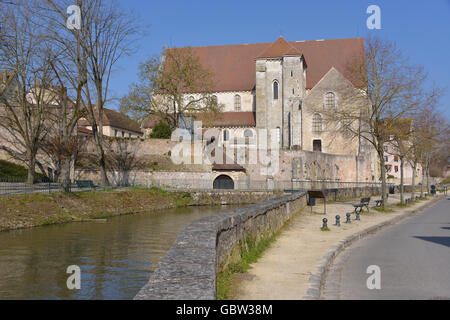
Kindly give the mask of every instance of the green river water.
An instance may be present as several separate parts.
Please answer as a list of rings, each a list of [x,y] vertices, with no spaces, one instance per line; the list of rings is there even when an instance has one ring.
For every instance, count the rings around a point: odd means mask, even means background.
[[[203,207],[191,207],[165,210],[156,212],[115,217],[104,223],[89,222],[47,226],[38,228],[5,232],[0,232],[0,299],[132,299],[141,287],[145,285],[158,262],[165,254],[171,246],[182,228],[191,221],[235,208],[235,206],[207,206]],[[78,265],[81,270],[81,290],[69,290],[66,284],[67,278],[71,275],[66,273],[69,265]]]

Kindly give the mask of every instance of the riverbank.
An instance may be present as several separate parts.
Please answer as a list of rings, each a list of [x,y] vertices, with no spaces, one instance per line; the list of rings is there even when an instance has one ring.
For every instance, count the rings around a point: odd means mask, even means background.
[[[294,217],[292,221],[256,263],[252,264],[250,270],[246,273],[233,275],[230,298],[239,300],[290,299],[301,299],[309,295],[308,291],[311,287],[316,285],[318,280],[313,277],[322,266],[322,260],[332,247],[352,235],[384,222],[394,219],[408,212],[414,212],[432,200],[420,201],[408,207],[400,207],[396,205],[399,200],[397,195],[389,197],[389,206],[387,212],[380,212],[371,208],[370,212],[363,212],[360,221],[355,221],[353,215],[351,224],[345,224],[345,213],[353,211],[352,203],[357,203],[359,199],[342,202],[327,203],[327,212],[328,224],[330,231],[326,232],[320,230],[324,216],[323,208],[319,203],[311,214],[309,209]],[[334,217],[338,213],[341,217],[341,227],[334,226]]]
[[[185,206],[191,204],[192,198],[189,193],[170,193],[157,188],[147,189],[132,188],[128,190],[113,190],[72,193],[57,193],[47,194],[39,193],[4,196],[0,196],[0,231],[28,228],[52,224],[72,222],[88,221],[120,215]]]
[[[157,188],[130,188],[126,189],[67,193],[59,192],[49,194],[45,193],[38,193],[0,196],[0,231],[28,228],[61,223],[90,221],[115,216],[189,206],[251,204],[267,200],[282,195],[278,192],[240,192],[226,191],[192,192],[168,191]]]

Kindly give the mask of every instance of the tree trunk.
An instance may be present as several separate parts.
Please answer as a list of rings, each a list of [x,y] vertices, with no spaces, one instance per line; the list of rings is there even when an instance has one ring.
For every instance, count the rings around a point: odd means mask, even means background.
[[[101,185],[104,187],[109,186],[109,181],[107,176],[106,163],[105,155],[103,147],[103,141],[102,132],[96,128],[96,130],[93,130],[96,144],[97,154],[99,158],[99,164],[101,176]]]
[[[29,166],[28,170],[27,179],[27,183],[29,184],[33,184],[34,182],[35,172],[35,168],[36,162],[35,155],[31,153],[29,153],[28,166]]]
[[[420,197],[423,198],[423,186],[424,182],[425,178],[424,180],[425,175],[424,171],[424,167],[422,165],[422,178],[420,192]]]
[[[380,170],[381,174],[382,190],[382,208],[384,211],[386,204],[386,178],[385,165],[384,158],[383,145],[382,143],[379,143],[378,152],[378,156],[380,160]]]
[[[70,177],[71,171],[71,160],[70,158],[66,158],[62,167],[63,172],[62,178],[63,176],[62,185],[64,192],[70,192],[71,181]]]
[[[401,164],[400,167],[401,172],[400,187],[400,204],[403,204],[404,202],[404,161],[403,157],[400,157]]]
[[[416,166],[418,166],[414,163],[412,166],[412,188],[411,195],[412,201],[414,201],[415,195],[415,180]]]

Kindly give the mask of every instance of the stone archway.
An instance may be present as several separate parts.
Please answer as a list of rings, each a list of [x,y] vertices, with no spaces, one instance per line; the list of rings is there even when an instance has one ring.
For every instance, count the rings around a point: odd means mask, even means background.
[[[232,178],[230,176],[226,175],[220,175],[214,180],[213,185],[213,189],[218,189],[233,190],[234,188],[234,182]]]

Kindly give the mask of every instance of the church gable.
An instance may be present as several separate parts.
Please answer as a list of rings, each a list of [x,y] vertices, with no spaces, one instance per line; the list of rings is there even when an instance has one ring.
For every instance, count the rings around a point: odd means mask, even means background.
[[[349,107],[349,100],[345,98],[349,95],[355,95],[358,89],[340,72],[336,68],[332,67],[320,81],[308,93],[303,102],[303,150],[314,151],[314,143],[320,143],[322,152],[334,154],[358,154],[358,144],[357,140],[350,141],[348,138],[336,133],[326,122],[323,116],[323,112],[329,113],[331,108],[345,108]],[[350,108],[355,108],[354,100],[352,101]]]
[[[279,58],[283,56],[290,55],[301,55],[301,52],[288,43],[284,38],[280,36],[278,39],[267,48],[259,55],[258,55],[257,59],[266,58]]]

